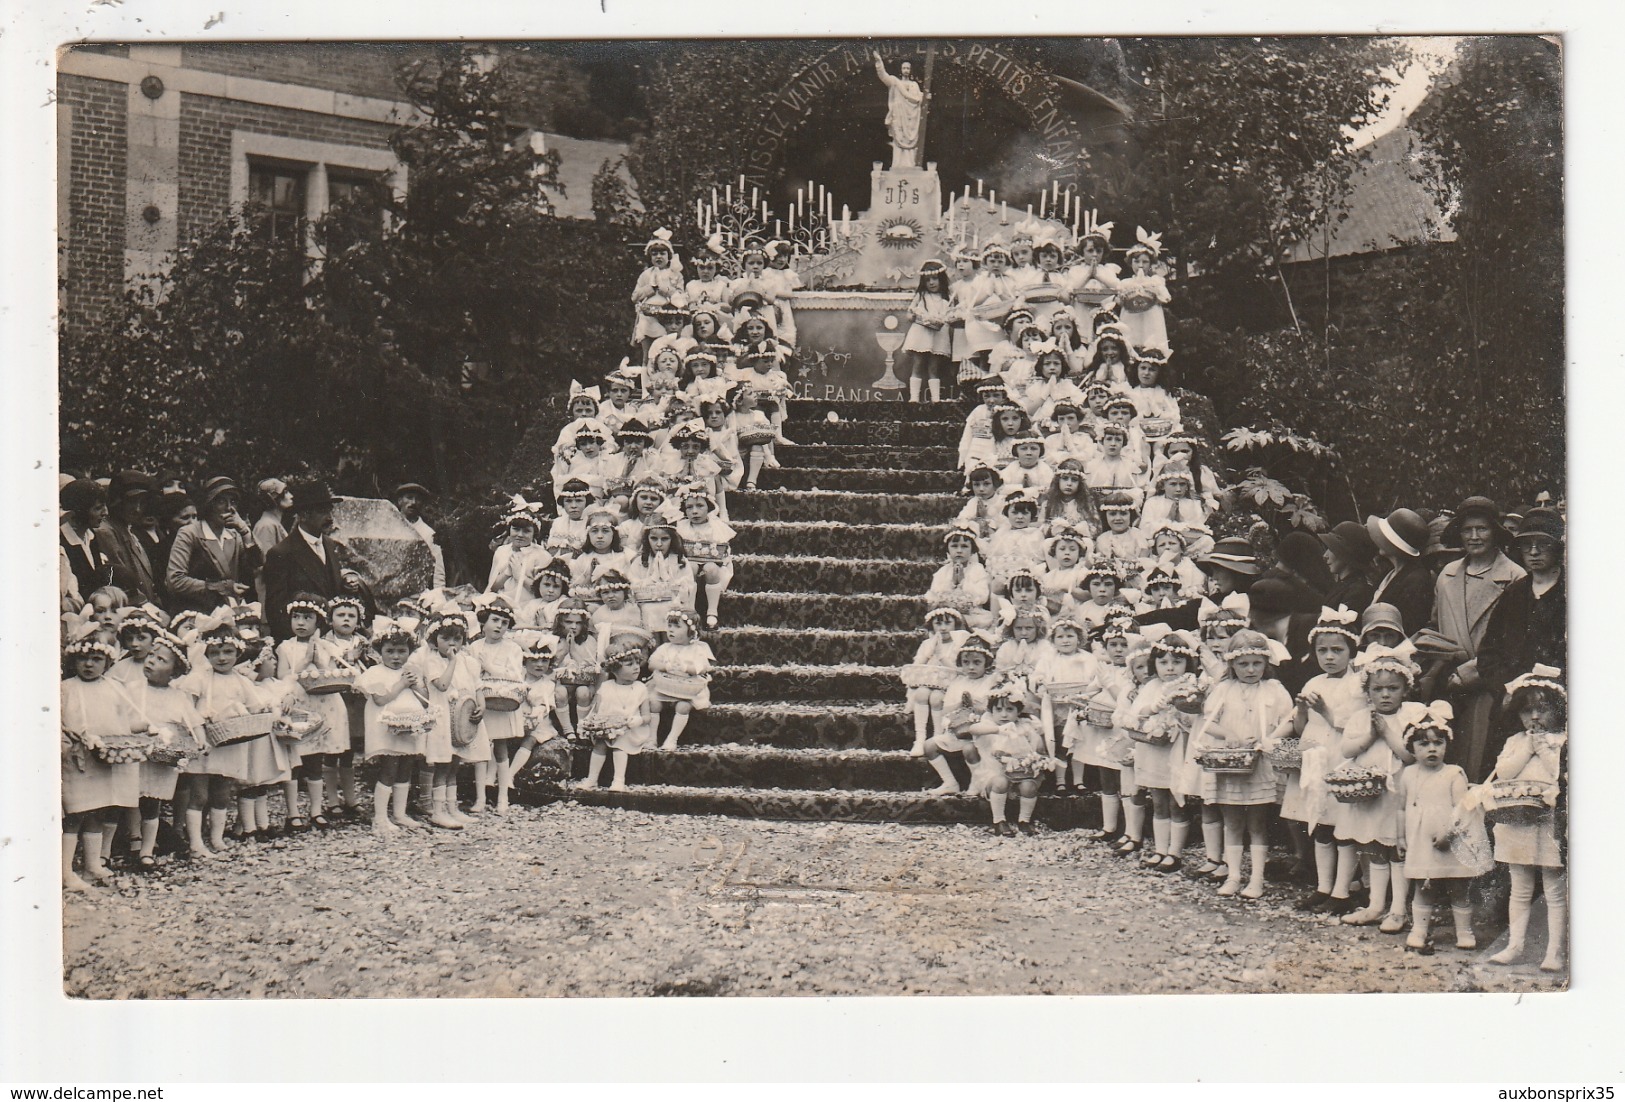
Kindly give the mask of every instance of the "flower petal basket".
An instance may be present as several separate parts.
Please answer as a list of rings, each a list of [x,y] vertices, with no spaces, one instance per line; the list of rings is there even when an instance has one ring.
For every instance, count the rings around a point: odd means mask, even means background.
[[[522,683],[514,680],[487,677],[482,680],[481,685],[485,692],[485,708],[491,712],[516,712],[525,698],[525,690]]]
[[[300,686],[308,695],[323,695],[341,692],[353,688],[355,677],[354,671],[337,671],[308,668],[300,672],[297,679]]]
[[[1352,803],[1374,800],[1387,790],[1388,778],[1385,773],[1375,770],[1352,766],[1348,766],[1329,773],[1326,778],[1327,789],[1339,802]]]
[[[1261,756],[1261,749],[1254,747],[1224,747],[1203,749],[1195,757],[1196,762],[1207,772],[1218,774],[1244,774],[1251,773]]]
[[[905,686],[910,688],[945,689],[955,676],[955,672],[952,668],[940,665],[923,663],[911,663],[903,666],[900,671],[900,679]]]
[[[1531,780],[1494,780],[1489,783],[1485,809],[1485,819],[1492,823],[1517,824],[1532,823],[1551,815],[1556,802],[1558,786],[1550,782]]]
[[[1296,737],[1282,738],[1267,751],[1268,758],[1275,767],[1286,770],[1296,771],[1301,770],[1302,758],[1301,739]]]
[[[205,721],[204,734],[211,748],[217,748],[247,741],[271,733],[276,725],[277,717],[271,710]]]
[[[704,676],[655,671],[650,677],[650,688],[653,694],[662,699],[678,701],[692,701],[705,691],[708,681]]]

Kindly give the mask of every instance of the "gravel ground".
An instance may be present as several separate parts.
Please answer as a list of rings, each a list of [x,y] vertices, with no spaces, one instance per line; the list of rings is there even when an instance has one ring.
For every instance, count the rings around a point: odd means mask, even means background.
[[[1294,889],[1276,885],[1256,904],[1220,899],[1206,886],[1133,868],[1068,832],[999,840],[983,828],[754,821],[650,814],[566,804],[515,810],[465,831],[413,834],[379,844],[360,826],[290,839],[278,847],[247,845],[212,863],[168,864],[154,876],[117,875],[115,885],[65,902],[65,991],[84,998],[501,997],[513,996],[1019,994],[1551,990],[1555,984],[1532,970],[1480,966],[1480,955],[1443,948],[1431,958],[1403,952],[1401,937],[1320,923],[1290,911]]]

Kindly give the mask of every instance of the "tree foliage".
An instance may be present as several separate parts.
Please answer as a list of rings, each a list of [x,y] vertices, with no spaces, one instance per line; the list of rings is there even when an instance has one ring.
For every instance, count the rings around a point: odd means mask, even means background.
[[[1392,39],[1316,37],[1312,38],[1133,39],[1123,48],[1144,82],[1137,113],[1129,125],[1133,151],[1131,214],[1166,232],[1167,241],[1182,261],[1207,273],[1271,270],[1288,245],[1339,214],[1341,199],[1358,158],[1351,145],[1355,130],[1381,110],[1394,80],[1398,48]]]
[[[332,211],[305,235],[272,240],[253,209],[228,217],[181,251],[170,271],[150,287],[135,287],[102,323],[64,336],[61,359],[63,432],[84,437],[97,468],[164,463],[193,474],[218,469],[249,475],[309,468],[330,472],[353,492],[377,493],[402,475],[433,482],[445,494],[488,485],[541,402],[578,377],[593,379],[624,355],[628,328],[622,303],[637,271],[638,253],[624,225],[570,222],[551,216],[547,196],[558,193],[556,155],[539,157],[521,140],[514,70],[473,50],[447,49],[402,70],[401,85],[417,116],[394,133],[391,144],[408,169],[407,191]]]
[[[1413,342],[1423,384],[1418,388],[1417,415],[1424,431],[1400,454],[1452,485],[1523,501],[1562,482],[1564,461],[1563,206],[1562,66],[1558,44],[1541,37],[1470,38],[1414,124],[1428,148],[1445,197],[1456,206],[1454,244],[1430,250],[1418,274]]]

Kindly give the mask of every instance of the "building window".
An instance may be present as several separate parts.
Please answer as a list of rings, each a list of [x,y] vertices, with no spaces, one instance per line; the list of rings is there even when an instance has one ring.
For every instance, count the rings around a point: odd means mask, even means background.
[[[326,253],[333,255],[359,241],[379,238],[384,225],[385,181],[377,174],[341,172],[330,168],[327,177],[328,187],[325,225]]]
[[[261,229],[272,239],[295,239],[306,212],[307,169],[257,163],[249,165],[249,201],[260,208]]]

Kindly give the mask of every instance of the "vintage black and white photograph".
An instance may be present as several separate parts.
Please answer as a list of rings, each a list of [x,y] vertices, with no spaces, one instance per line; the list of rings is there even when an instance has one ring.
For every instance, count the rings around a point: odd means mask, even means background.
[[[1555,992],[1570,986],[1570,943],[1563,41],[1556,35],[958,38],[925,23],[918,37],[73,42],[55,60],[58,311],[61,992],[78,1000]]]

